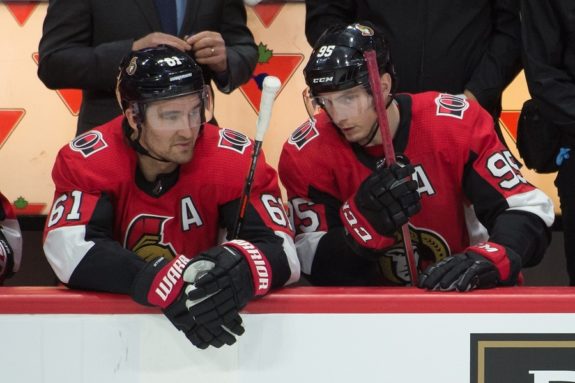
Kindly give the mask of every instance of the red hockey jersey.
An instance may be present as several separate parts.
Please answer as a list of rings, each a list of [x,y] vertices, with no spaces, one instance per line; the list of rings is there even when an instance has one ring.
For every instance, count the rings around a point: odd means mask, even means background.
[[[235,223],[237,209],[250,163],[252,143],[244,134],[206,124],[196,142],[192,159],[172,173],[160,176],[153,185],[145,180],[137,165],[137,155],[124,136],[121,117],[80,136],[60,150],[54,166],[52,175],[56,188],[52,209],[46,223],[44,248],[48,259],[60,280],[75,287],[128,293],[135,274],[142,266],[144,262],[160,255],[170,259],[179,254],[191,257],[223,241],[227,231],[231,232]],[[272,287],[296,281],[299,276],[299,266],[293,242],[293,233],[284,211],[276,171],[266,164],[263,153],[257,164],[249,205],[239,237],[256,245],[267,257],[272,268]]]
[[[501,236],[501,224],[497,224],[501,216],[510,212],[519,213],[511,222],[520,221],[526,216],[537,225],[550,226],[554,218],[552,203],[546,195],[526,181],[512,155],[496,137],[491,116],[473,102],[451,95],[429,92],[415,95],[400,95],[396,97],[401,118],[394,142],[395,153],[407,156],[416,169],[413,177],[418,183],[422,206],[421,211],[410,219],[409,228],[421,269],[453,253],[459,252],[471,244]],[[321,252],[323,268],[336,268],[338,254],[349,250],[340,239],[344,234],[338,212],[342,204],[355,193],[361,183],[374,169],[383,156],[381,146],[364,148],[347,142],[325,113],[321,113],[315,123],[308,122],[299,127],[284,145],[279,164],[280,177],[287,191],[296,233],[296,245],[304,274],[322,273],[316,257]],[[373,266],[361,266],[345,262],[340,265],[342,270],[335,272],[345,284],[346,274],[365,273],[365,279],[358,275],[350,284],[403,284],[410,280],[400,231],[395,235],[396,245],[386,251],[374,273]],[[534,235],[519,225],[513,229],[526,238]],[[506,242],[521,254],[526,252],[514,245],[515,239]],[[325,236],[329,232],[337,233],[330,236],[331,246]],[[533,262],[543,254],[532,256]]]

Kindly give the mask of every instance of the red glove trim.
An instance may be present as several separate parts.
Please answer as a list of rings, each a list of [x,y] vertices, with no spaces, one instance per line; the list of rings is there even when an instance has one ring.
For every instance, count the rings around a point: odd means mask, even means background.
[[[190,261],[190,259],[183,255],[180,255],[165,266],[156,274],[147,295],[147,299],[150,304],[161,307],[163,309],[167,307],[178,297],[183,285],[182,273]],[[159,258],[155,263],[163,261],[163,258]]]
[[[340,210],[340,218],[347,230],[357,243],[364,247],[374,250],[380,250],[390,247],[396,243],[396,238],[384,236],[378,233],[362,215],[358,213],[358,210],[355,204],[354,198],[350,198],[350,200],[346,201]]]
[[[510,276],[511,264],[504,246],[491,242],[483,242],[476,245],[468,247],[465,251],[470,251],[478,254],[484,257],[493,263],[499,271],[499,275],[500,281],[506,281]]]
[[[271,287],[272,271],[269,262],[263,253],[253,244],[247,241],[238,239],[226,242],[222,245],[231,247],[239,251],[244,257],[249,265],[253,279],[255,296],[265,295],[269,291]]]

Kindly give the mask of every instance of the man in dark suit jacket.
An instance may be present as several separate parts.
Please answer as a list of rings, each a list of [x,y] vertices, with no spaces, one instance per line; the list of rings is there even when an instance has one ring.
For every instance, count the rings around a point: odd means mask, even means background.
[[[40,60],[37,74],[49,89],[74,88],[83,89],[83,99],[79,115],[77,134],[82,133],[121,114],[115,95],[115,85],[119,65],[123,57],[131,51],[162,44],[170,45],[184,51],[189,51],[203,68],[207,84],[212,79],[220,91],[228,93],[249,80],[257,62],[258,52],[253,37],[246,24],[246,13],[243,0],[50,0],[43,28],[43,34],[39,47]],[[157,7],[163,1],[178,1],[179,16],[177,35],[167,33]]]

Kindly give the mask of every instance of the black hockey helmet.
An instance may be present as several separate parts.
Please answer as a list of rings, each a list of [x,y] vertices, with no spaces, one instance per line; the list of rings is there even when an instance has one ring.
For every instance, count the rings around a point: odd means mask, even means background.
[[[167,45],[160,46],[132,52],[125,57],[120,64],[116,90],[118,100],[123,111],[133,104],[139,105],[141,110],[147,102],[162,100],[186,95],[196,92],[206,92],[201,68],[189,54]]]
[[[357,22],[349,25],[338,25],[328,28],[317,41],[306,66],[303,71],[306,83],[314,97],[323,92],[330,92],[348,89],[360,85],[369,83],[367,64],[362,53],[368,50],[375,50],[380,74],[389,73],[392,78],[392,86],[395,87],[396,78],[394,69],[391,61],[389,44],[370,22]]]

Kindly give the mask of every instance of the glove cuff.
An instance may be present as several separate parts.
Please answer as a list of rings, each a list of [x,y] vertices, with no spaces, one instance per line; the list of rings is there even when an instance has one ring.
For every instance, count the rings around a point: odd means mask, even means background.
[[[253,282],[255,296],[261,296],[266,294],[270,290],[272,281],[272,272],[270,264],[266,257],[256,246],[249,242],[241,239],[238,239],[226,242],[222,245],[232,248],[242,254],[246,260],[250,268]]]
[[[498,271],[500,284],[505,285],[512,285],[517,283],[517,281],[521,267],[521,261],[519,256],[512,250],[504,246],[491,242],[483,242],[476,245],[468,247],[464,252],[470,252],[478,254],[487,259],[494,264]]]
[[[182,278],[182,274],[187,265],[191,260],[185,256],[181,255],[168,263],[164,258],[160,257],[148,262],[144,268],[138,273],[132,285],[132,298],[140,304],[157,306],[164,309],[176,300],[181,292],[184,282]]]
[[[396,243],[396,238],[380,235],[363,216],[357,213],[358,211],[357,207],[355,203],[355,198],[352,197],[344,203],[340,210],[340,217],[348,234],[352,237],[355,242],[361,246],[370,250],[381,250],[390,247]]]

